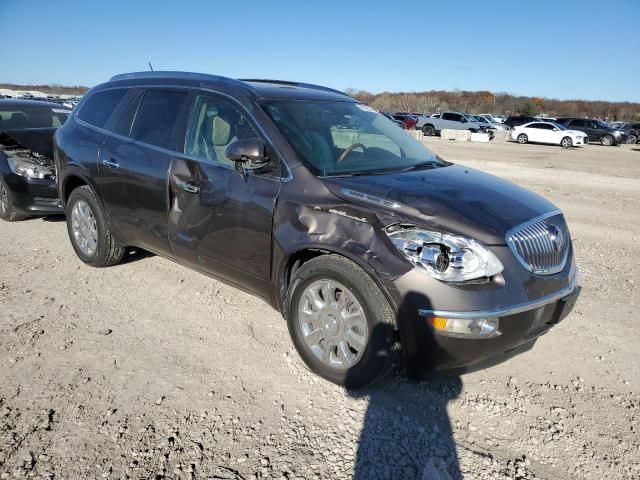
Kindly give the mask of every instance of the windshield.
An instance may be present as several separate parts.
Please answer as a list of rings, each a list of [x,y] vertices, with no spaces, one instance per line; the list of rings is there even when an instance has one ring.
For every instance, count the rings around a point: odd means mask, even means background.
[[[66,109],[34,107],[26,106],[28,107],[13,107],[6,109],[0,109],[0,132],[8,130],[53,127],[59,127],[65,122],[69,115],[70,111]]]
[[[323,176],[373,173],[384,171],[403,170],[423,165],[434,166],[448,165],[441,161],[416,140],[394,123],[366,105],[348,102],[330,101],[285,100],[261,101],[261,106],[289,143],[303,163],[316,175]]]
[[[564,131],[565,130],[569,130],[563,125],[558,123],[552,122],[548,122],[546,123],[550,123],[560,130]]]

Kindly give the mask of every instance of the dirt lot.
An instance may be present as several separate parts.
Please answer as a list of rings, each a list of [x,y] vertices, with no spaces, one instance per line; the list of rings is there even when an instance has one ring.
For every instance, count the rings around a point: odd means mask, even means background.
[[[453,143],[431,138],[425,143],[442,157],[513,180],[549,198],[565,211],[574,238],[584,291],[574,313],[537,343],[533,350],[493,368],[456,378],[415,383],[399,377],[361,392],[347,392],[308,373],[290,344],[284,320],[261,301],[159,257],[140,255],[119,266],[98,270],[84,266],[72,251],[63,221],[35,219],[13,224],[0,223],[0,476],[69,479],[106,478],[287,478],[443,478],[509,478],[599,479],[640,478],[640,394],[638,301],[640,238],[640,149],[629,146],[609,148],[594,145],[579,149],[499,143],[481,144]]]

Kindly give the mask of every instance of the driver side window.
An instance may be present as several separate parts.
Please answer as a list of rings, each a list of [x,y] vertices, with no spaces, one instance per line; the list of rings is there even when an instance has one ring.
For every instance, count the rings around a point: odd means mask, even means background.
[[[224,99],[202,95],[197,95],[194,101],[187,128],[184,149],[184,153],[216,163],[226,165],[233,166],[234,162],[227,157],[226,150],[229,145],[238,140],[259,137],[255,130],[241,110],[231,102]]]

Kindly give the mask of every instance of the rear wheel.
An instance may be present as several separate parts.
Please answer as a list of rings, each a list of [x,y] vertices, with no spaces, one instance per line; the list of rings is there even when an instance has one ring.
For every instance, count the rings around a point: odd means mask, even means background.
[[[519,134],[517,137],[517,142],[521,144],[526,144],[528,141],[528,136],[525,134]]]
[[[0,219],[11,222],[21,220],[26,217],[17,212],[14,208],[12,204],[11,199],[8,188],[4,182],[4,180],[0,179]]]
[[[569,137],[564,137],[561,141],[561,146],[565,148],[569,148],[573,146],[573,143],[571,138]]]
[[[422,129],[424,135],[429,136],[434,136],[435,134],[435,128],[431,125],[424,125]]]
[[[289,332],[295,347],[302,359],[311,370],[325,379],[348,388],[358,388],[377,380],[390,370],[392,363],[392,352],[396,337],[394,326],[394,315],[388,301],[368,274],[350,260],[334,255],[324,255],[315,258],[302,265],[293,275],[288,292],[287,320]]]
[[[68,233],[73,247],[76,253],[81,260],[89,265],[96,267],[104,267],[116,264],[121,261],[125,253],[125,248],[116,246],[116,242],[110,231],[99,203],[90,187],[82,186],[72,191],[67,204],[66,212]]]
[[[604,135],[601,139],[601,144],[604,146],[609,146],[614,145],[614,140],[613,136],[609,135]]]

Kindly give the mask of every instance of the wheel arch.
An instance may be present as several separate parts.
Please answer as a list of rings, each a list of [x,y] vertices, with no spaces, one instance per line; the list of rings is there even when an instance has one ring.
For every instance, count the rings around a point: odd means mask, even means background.
[[[287,318],[288,314],[287,309],[287,294],[291,279],[295,271],[305,263],[314,258],[325,255],[333,255],[340,256],[351,261],[364,270],[379,288],[389,303],[394,313],[397,314],[398,308],[395,302],[381,281],[376,271],[365,261],[347,250],[328,245],[307,244],[303,245],[284,255],[278,266],[276,276],[277,306],[283,317]]]
[[[92,190],[98,201],[103,207],[101,199],[92,181],[82,173],[75,170],[72,170],[66,175],[62,181],[59,194],[60,194],[60,198],[64,208],[66,208],[67,203],[72,191],[82,186],[89,186]]]

